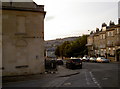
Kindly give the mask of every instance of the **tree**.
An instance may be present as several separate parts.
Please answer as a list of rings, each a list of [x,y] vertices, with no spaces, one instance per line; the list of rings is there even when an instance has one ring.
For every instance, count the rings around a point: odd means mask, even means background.
[[[55,51],[55,55],[59,57],[60,55],[60,46],[58,46]]]
[[[89,36],[86,35],[82,35],[84,36],[80,37],[74,41],[65,41],[62,45],[58,46],[55,52],[55,55],[63,57],[63,56],[66,57],[75,57],[87,55],[87,51],[88,51],[86,46],[87,42],[87,37]]]

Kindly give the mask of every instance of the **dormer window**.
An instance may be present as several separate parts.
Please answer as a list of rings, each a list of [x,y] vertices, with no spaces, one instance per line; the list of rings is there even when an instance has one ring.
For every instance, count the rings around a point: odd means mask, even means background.
[[[106,27],[102,27],[102,31],[106,31]]]

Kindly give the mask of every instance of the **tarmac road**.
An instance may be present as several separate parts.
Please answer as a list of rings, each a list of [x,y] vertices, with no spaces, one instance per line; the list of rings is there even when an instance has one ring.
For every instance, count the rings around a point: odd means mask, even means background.
[[[96,88],[100,89],[105,88],[103,87],[110,89],[108,88],[118,89],[119,85],[119,76],[118,78],[119,72],[119,68],[118,63],[95,63],[83,62],[83,69],[77,69],[73,70],[67,69],[63,66],[59,66],[58,69],[58,73],[54,74],[45,74],[41,77],[38,76],[34,78],[34,77],[31,79],[22,81],[12,82],[5,83],[3,84],[3,89],[4,89],[4,87],[69,87],[67,88],[73,87],[90,88]]]
[[[119,67],[117,63],[85,63],[83,64],[83,68],[84,69],[80,70],[80,74],[73,76],[71,76],[68,80],[64,82],[65,83],[61,85],[64,87],[89,87],[93,88],[91,87],[96,87],[100,89],[105,88],[111,88],[115,89],[115,88],[119,87],[119,79],[118,74],[119,76],[119,70],[118,72]]]

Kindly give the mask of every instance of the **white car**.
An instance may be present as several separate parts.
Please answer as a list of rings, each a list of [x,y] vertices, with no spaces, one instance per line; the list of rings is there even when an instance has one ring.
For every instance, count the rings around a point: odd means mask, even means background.
[[[83,61],[85,62],[86,60],[88,63],[89,59],[88,57],[83,57],[82,60]]]
[[[90,61],[92,62],[96,62],[96,59],[98,59],[94,57],[90,57]]]
[[[106,62],[104,63],[109,63],[111,61],[108,59],[103,58],[105,57],[99,57],[95,60],[98,62],[102,62],[100,63]]]

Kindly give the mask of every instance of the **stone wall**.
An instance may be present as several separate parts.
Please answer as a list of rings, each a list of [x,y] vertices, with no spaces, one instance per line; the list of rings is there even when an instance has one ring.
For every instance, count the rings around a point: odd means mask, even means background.
[[[38,12],[23,11],[7,10],[3,10],[2,13],[3,19],[2,17],[3,35],[3,59],[3,66],[2,64],[3,72],[3,76],[8,76],[21,75],[32,74],[41,73],[45,71],[44,66],[44,13]],[[22,27],[21,25],[21,30],[24,29],[25,29],[25,32],[22,33],[17,31],[18,27],[17,18],[18,17],[21,16],[25,18],[25,27]]]

